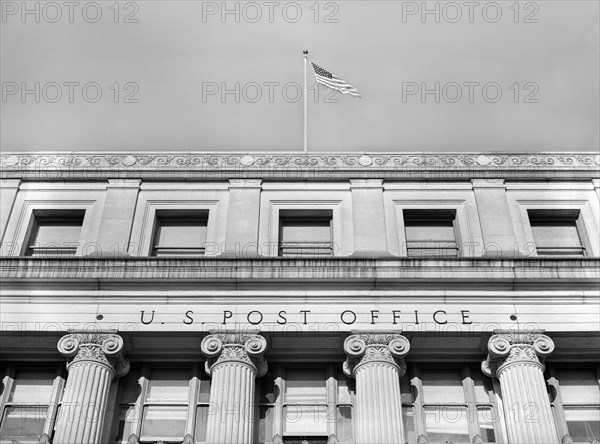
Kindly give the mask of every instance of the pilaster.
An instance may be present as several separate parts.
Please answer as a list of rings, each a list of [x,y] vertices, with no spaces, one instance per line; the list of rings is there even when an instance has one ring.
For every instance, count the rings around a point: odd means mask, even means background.
[[[3,179],[0,183],[0,240],[3,238],[6,227],[21,183],[21,179]]]
[[[212,377],[210,400],[210,404],[214,409],[214,413],[208,416],[206,441],[215,444],[219,443],[226,444],[230,443],[249,444],[254,440],[254,404],[256,384],[255,378],[263,376],[267,370],[267,363],[262,356],[267,346],[265,338],[255,333],[227,332],[215,333],[204,338],[201,344],[202,353],[208,357],[205,367],[207,374]]]
[[[513,257],[518,254],[518,249],[516,249],[516,238],[510,213],[508,202],[506,195],[505,179],[471,179],[483,236],[484,245],[482,249],[484,251],[484,255],[492,257]]]
[[[351,188],[353,219],[355,256],[374,256],[389,255],[386,236],[386,232],[383,197],[383,181],[380,179],[350,179]]]
[[[130,179],[108,179],[107,194],[102,213],[97,242],[99,246],[99,251],[95,252],[94,255],[107,256],[119,256],[128,255],[128,250],[131,231],[141,181]],[[137,246],[136,250],[140,248],[142,246]]]
[[[509,442],[522,444],[553,443],[559,442],[558,435],[552,413],[544,376],[544,359],[551,354],[554,349],[554,343],[549,337],[539,332],[513,332],[497,330],[488,343],[488,356],[481,366],[484,373],[491,377],[497,377],[500,382],[508,434]]]
[[[262,180],[258,179],[237,179],[229,181],[229,200],[226,233],[226,245],[223,254],[241,257],[254,256],[259,255],[258,241],[260,206],[260,200],[262,188]]]
[[[57,344],[59,352],[69,358],[73,358],[67,367],[69,373],[66,383],[63,397],[61,414],[57,422],[56,431],[54,442],[62,444],[98,444],[102,442],[102,430],[107,410],[107,404],[111,381],[115,376],[120,377],[125,375],[129,370],[129,363],[123,357],[123,340],[119,335],[111,333],[73,333],[62,337]]]
[[[408,353],[410,346],[408,339],[400,334],[392,333],[358,333],[348,337],[344,343],[344,350],[348,356],[344,366],[344,373],[348,376],[356,378],[356,437],[355,442],[367,444],[385,443],[394,444],[404,443],[404,436],[402,418],[402,405],[399,378],[404,375],[406,368],[403,358]]]

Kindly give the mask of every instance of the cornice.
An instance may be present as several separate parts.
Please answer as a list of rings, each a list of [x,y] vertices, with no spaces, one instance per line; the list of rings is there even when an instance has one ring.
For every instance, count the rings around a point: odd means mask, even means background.
[[[0,168],[3,179],[48,180],[98,180],[110,178],[120,178],[166,180],[223,180],[239,178],[254,179],[301,180],[338,180],[344,178],[373,178],[393,180],[450,180],[480,178],[486,179],[499,178],[524,180],[547,179],[587,179],[600,177],[600,156],[594,152],[494,153],[426,153],[422,152],[368,153],[314,153],[308,154],[280,152],[225,153],[189,152],[5,152],[0,157]]]
[[[343,282],[362,283],[395,283],[420,281],[429,283],[456,282],[471,282],[476,284],[498,282],[536,282],[555,285],[560,283],[568,284],[572,291],[578,285],[595,284],[600,277],[600,259],[594,258],[574,259],[546,258],[492,259],[486,258],[438,259],[380,258],[357,258],[347,257],[320,259],[267,258],[206,258],[196,259],[119,257],[115,258],[91,258],[87,257],[57,258],[5,257],[0,259],[0,279],[4,285],[19,286],[32,282],[46,281],[100,282],[190,282],[249,283],[256,284],[309,283]]]

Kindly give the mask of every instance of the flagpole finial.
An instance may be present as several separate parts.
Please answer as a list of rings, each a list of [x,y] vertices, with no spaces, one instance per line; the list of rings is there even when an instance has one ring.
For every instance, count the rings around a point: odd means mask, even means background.
[[[308,50],[303,50],[303,54],[306,56],[308,54]]]

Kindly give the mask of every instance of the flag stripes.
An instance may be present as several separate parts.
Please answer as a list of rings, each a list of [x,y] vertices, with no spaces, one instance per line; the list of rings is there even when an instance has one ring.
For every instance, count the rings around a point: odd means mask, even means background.
[[[311,63],[317,82],[327,87],[331,88],[340,92],[343,94],[349,94],[355,96],[360,97],[359,91],[354,87],[344,80],[337,77],[330,72],[322,68],[311,61]]]

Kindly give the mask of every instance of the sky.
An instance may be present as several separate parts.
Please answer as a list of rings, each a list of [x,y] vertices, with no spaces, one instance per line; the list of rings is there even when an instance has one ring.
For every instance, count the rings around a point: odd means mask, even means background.
[[[58,150],[63,151],[297,151],[303,148],[304,102],[304,48],[311,60],[359,89],[361,99],[317,86],[311,67],[307,68],[309,151],[345,152],[404,151],[598,151],[600,143],[599,68],[599,1],[417,1],[256,1],[228,2],[160,0],[124,1],[25,2],[1,0],[1,73],[2,88],[0,148],[4,151]]]

